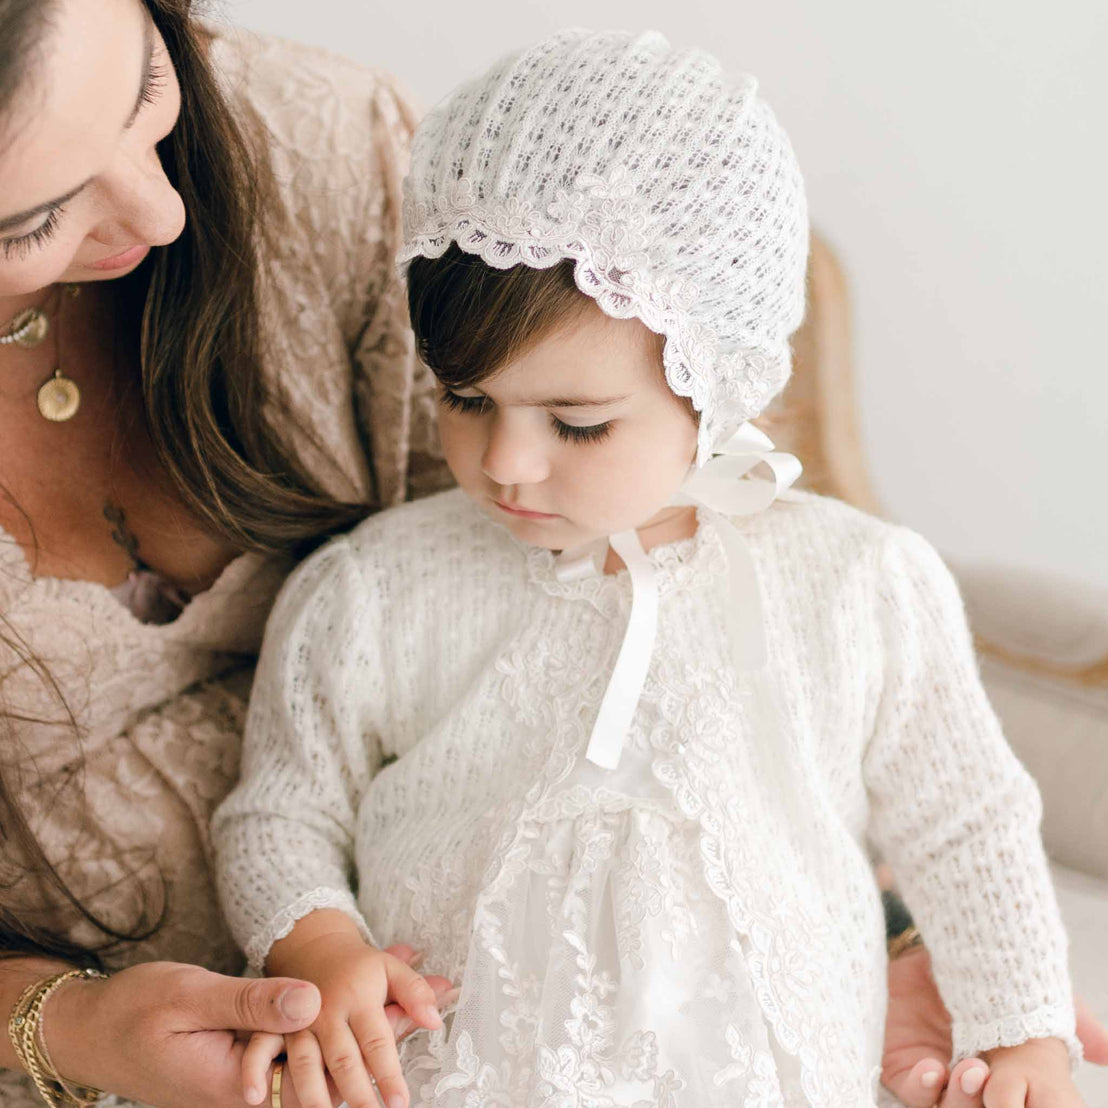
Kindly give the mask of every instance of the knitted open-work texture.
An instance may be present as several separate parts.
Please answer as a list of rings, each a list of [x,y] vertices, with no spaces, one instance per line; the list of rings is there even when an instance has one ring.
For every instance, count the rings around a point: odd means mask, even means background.
[[[661,35],[566,31],[498,63],[486,76],[461,88],[427,117],[417,132],[405,193],[402,267],[416,256],[439,257],[453,243],[498,269],[523,264],[542,269],[571,258],[578,287],[613,318],[635,317],[666,339],[663,356],[668,383],[677,395],[690,398],[701,417],[699,462],[739,424],[759,413],[786,382],[790,368],[788,338],[803,316],[808,227],[802,179],[788,139],[749,77],[729,78],[714,58],[699,50],[673,50]]]

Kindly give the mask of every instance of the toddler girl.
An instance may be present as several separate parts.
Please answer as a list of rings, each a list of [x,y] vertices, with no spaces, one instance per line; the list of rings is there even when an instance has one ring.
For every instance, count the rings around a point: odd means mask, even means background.
[[[417,133],[404,205],[411,317],[424,359],[440,381],[442,447],[460,489],[378,515],[315,554],[290,580],[269,624],[247,725],[242,782],[218,813],[215,829],[224,908],[254,968],[315,981],[324,993],[321,1021],[288,1043],[288,1071],[303,1104],[324,1097],[323,1065],[353,1108],[374,1103],[370,1072],[389,1108],[412,1102],[442,1108],[749,1108],[874,1105],[883,1026],[885,953],[880,902],[864,845],[868,833],[893,864],[931,951],[959,1057],[996,1048],[985,1104],[1078,1106],[1066,1046],[1076,1056],[1065,944],[1037,832],[1037,791],[1005,744],[980,686],[956,586],[921,538],[830,500],[788,491],[800,468],[749,424],[788,378],[788,337],[802,316],[808,227],[801,179],[787,140],[750,79],[730,80],[707,54],[672,50],[661,37],[570,31],[506,60],[433,111]],[[461,985],[444,1024],[426,984],[382,947],[402,940],[425,951],[427,965]],[[396,1000],[423,1029],[394,1050],[383,1007]]]

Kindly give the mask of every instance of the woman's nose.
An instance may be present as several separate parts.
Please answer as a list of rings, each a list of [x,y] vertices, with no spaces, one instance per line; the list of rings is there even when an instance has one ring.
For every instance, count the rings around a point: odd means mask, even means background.
[[[167,178],[155,151],[150,151],[142,160],[129,160],[121,164],[109,183],[113,205],[114,224],[128,237],[144,244],[154,246],[168,245],[180,235],[185,223],[186,215],[182,198]],[[113,238],[124,237],[113,234]]]
[[[488,437],[481,461],[483,473],[497,484],[504,486],[537,484],[549,477],[549,462],[540,436],[541,432],[528,417],[534,413],[497,411],[491,418]]]

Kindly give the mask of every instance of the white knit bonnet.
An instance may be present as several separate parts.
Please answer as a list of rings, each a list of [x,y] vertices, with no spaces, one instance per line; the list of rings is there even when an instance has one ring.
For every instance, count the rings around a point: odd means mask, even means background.
[[[505,59],[448,98],[417,128],[405,190],[402,268],[414,257],[441,257],[453,242],[493,267],[549,267],[572,258],[577,286],[613,318],[635,317],[664,338],[663,357],[667,384],[700,413],[696,464],[680,489],[679,500],[712,512],[728,558],[730,595],[724,607],[735,668],[757,671],[767,659],[759,585],[750,552],[731,518],[763,511],[795,481],[801,466],[749,423],[783,386],[791,370],[788,337],[802,319],[808,232],[803,183],[789,142],[749,77],[727,78],[715,58],[699,50],[674,50],[661,35],[570,30]],[[627,629],[589,740],[587,761],[614,770],[646,681],[656,639],[660,594],[655,570],[634,529],[558,554],[556,571],[561,579],[601,573],[608,544],[621,556],[631,576],[632,602]]]
[[[753,77],[727,77],[717,60],[701,50],[674,50],[662,35],[567,30],[500,61],[483,76],[461,87],[428,115],[416,132],[404,198],[404,241],[398,261],[441,256],[452,242],[497,269],[523,264],[542,269],[572,258],[577,286],[613,318],[636,317],[665,339],[663,357],[668,384],[701,414],[697,463],[702,465],[739,425],[757,415],[784,385],[791,369],[788,338],[803,316],[808,227],[802,178],[787,137],[757,93]]]

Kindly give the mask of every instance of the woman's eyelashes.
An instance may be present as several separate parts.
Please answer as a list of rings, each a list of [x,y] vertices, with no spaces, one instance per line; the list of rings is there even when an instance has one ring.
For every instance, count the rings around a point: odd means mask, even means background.
[[[604,440],[613,430],[613,421],[606,421],[598,424],[581,426],[568,424],[551,414],[551,426],[556,436],[563,442],[576,443],[594,443]],[[441,400],[444,405],[452,410],[474,415],[485,414],[492,406],[487,396],[462,396],[444,387],[441,391]]]
[[[158,100],[167,75],[166,66],[155,64],[152,59],[143,88],[141,97],[143,104],[154,105]]]
[[[61,215],[65,210],[59,205],[51,210],[42,224],[27,234],[12,238],[2,239],[2,248],[5,259],[26,257],[31,251],[46,244],[56,232]]]

